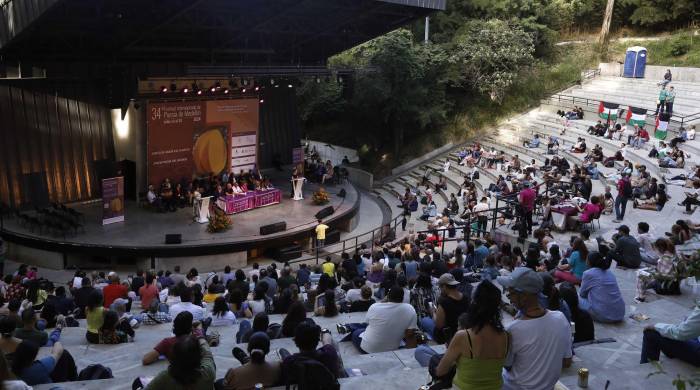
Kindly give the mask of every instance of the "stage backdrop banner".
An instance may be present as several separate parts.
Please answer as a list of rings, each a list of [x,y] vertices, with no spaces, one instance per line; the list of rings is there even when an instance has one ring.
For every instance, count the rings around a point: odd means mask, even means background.
[[[103,225],[119,222],[123,222],[125,220],[124,211],[124,178],[122,177],[106,178],[102,180],[103,221]]]
[[[257,145],[259,121],[259,101],[255,99],[233,99],[229,100],[179,102],[149,102],[147,119],[148,131],[148,172],[149,184],[153,184],[157,188],[166,177],[177,183],[184,178],[188,180],[194,177],[205,177],[211,174],[217,175],[225,171],[233,171],[237,173],[241,168],[249,169],[255,166],[258,160],[258,149]],[[241,144],[240,140],[247,141]]]

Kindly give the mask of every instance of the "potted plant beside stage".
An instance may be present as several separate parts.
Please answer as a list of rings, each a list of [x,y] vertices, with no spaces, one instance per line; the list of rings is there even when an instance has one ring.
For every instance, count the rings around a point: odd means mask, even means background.
[[[232,227],[232,222],[231,218],[218,208],[214,208],[214,212],[209,218],[209,222],[207,228],[207,232],[212,233],[224,232]]]
[[[327,191],[322,187],[319,190],[313,193],[312,200],[313,204],[318,205],[323,205],[329,203],[330,199],[330,197]]]

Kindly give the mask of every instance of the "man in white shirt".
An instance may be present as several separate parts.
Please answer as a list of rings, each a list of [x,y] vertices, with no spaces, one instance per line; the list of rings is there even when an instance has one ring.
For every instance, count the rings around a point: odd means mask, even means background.
[[[485,212],[489,209],[488,197],[482,197],[479,203],[478,203],[473,207],[472,211],[477,217],[477,229],[476,236],[479,237],[483,231],[484,235],[485,235],[488,223],[488,217]]]
[[[394,285],[389,292],[387,302],[382,302],[371,305],[366,315],[366,324],[338,324],[338,332],[343,333],[350,333],[342,341],[347,341],[351,340],[357,349],[363,353],[377,353],[398,350],[405,336],[407,348],[415,348],[416,344],[415,333],[417,326],[417,316],[415,310],[410,304],[402,303],[404,298],[404,290],[400,287]]]
[[[543,280],[534,270],[524,267],[518,267],[508,276],[497,277],[497,282],[503,286],[510,301],[521,313],[506,329],[511,335],[511,347],[508,352],[503,372],[503,390],[526,389],[553,389],[558,380],[562,369],[570,366],[572,358],[572,340],[570,324],[564,315],[558,311],[549,311],[540,305],[538,295],[543,287]]]
[[[361,288],[365,283],[363,277],[356,277],[352,279],[353,288],[349,289],[346,294],[346,301],[350,303],[361,300]]]
[[[599,244],[597,240],[590,237],[590,231],[587,229],[583,229],[580,233],[580,235],[587,249],[588,253],[594,252],[598,252],[599,250]]]
[[[202,321],[205,316],[205,309],[200,306],[192,304],[193,292],[190,287],[181,288],[180,297],[181,302],[173,305],[169,308],[169,313],[174,319],[180,312],[187,311],[191,313],[194,321]]]

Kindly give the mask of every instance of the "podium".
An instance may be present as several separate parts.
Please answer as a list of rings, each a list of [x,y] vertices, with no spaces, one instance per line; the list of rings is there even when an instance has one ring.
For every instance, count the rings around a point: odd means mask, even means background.
[[[209,207],[211,196],[205,197],[194,199],[193,206],[193,219],[197,222],[201,224],[208,223],[210,214]]]
[[[306,181],[307,180],[303,177],[299,177],[301,178],[297,178],[291,179],[293,186],[293,200],[303,200],[303,195],[302,190],[304,181]]]

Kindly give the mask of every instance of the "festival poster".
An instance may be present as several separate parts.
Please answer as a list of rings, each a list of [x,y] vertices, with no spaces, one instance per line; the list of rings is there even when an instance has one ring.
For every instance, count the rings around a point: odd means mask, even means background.
[[[170,178],[172,182],[177,182],[184,178],[191,179],[196,165],[209,168],[209,149],[216,149],[216,129],[210,133],[205,133],[205,111],[204,102],[192,101],[190,102],[158,103],[148,104],[148,173],[149,183],[159,188],[165,178]]]
[[[207,101],[207,121],[212,122],[224,123],[228,126],[230,133],[230,161],[229,170],[235,174],[253,169],[257,166],[258,156],[259,101],[255,99],[234,99],[230,100]]]
[[[102,224],[105,225],[125,221],[124,210],[124,177],[115,177],[113,178],[102,179],[102,184],[103,218]]]

